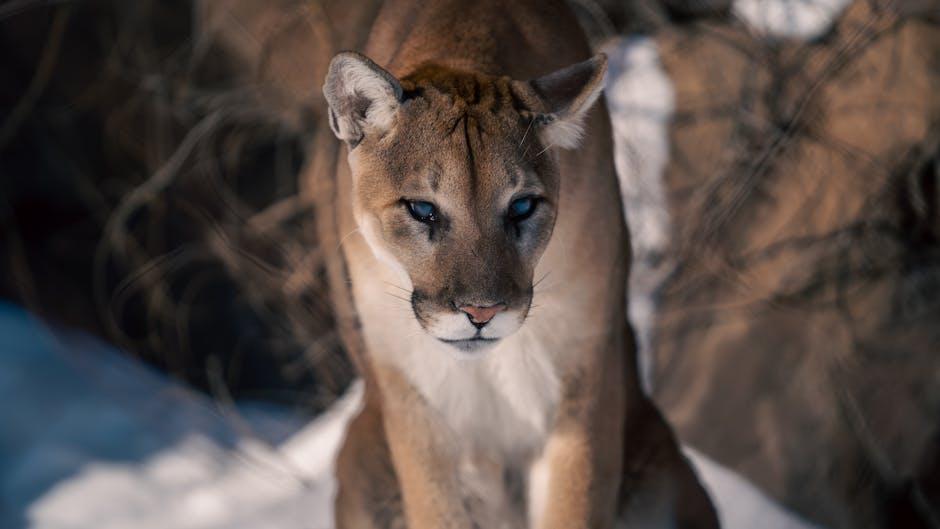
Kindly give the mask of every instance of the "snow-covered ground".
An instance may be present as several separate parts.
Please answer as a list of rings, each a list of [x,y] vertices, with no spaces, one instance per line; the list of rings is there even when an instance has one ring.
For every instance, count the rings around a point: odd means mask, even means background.
[[[326,528],[331,526],[332,464],[347,419],[354,413],[360,390],[357,384],[332,410],[309,425],[299,416],[277,407],[244,404],[237,407],[220,405],[177,384],[161,374],[83,335],[52,330],[14,306],[0,303],[0,455],[0,528],[87,529],[188,528]]]

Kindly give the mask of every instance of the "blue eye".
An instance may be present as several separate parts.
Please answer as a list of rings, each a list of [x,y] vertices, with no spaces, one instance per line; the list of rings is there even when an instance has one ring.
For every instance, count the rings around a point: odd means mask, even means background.
[[[427,223],[434,222],[438,220],[436,209],[432,203],[424,201],[406,201],[409,212],[416,220]]]
[[[510,202],[508,214],[510,220],[517,221],[521,221],[531,216],[535,209],[537,204],[535,197],[522,197]]]

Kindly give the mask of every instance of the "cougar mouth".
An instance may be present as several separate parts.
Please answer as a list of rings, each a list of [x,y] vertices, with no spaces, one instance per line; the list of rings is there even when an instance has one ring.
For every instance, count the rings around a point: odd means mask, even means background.
[[[437,338],[442,342],[452,346],[463,352],[475,352],[483,350],[493,346],[497,342],[501,340],[501,338],[486,338],[479,336],[473,338],[454,340]]]
[[[509,300],[495,303],[485,299],[479,302],[480,296],[473,301],[456,302],[448,301],[452,295],[431,297],[418,288],[413,288],[411,308],[414,316],[426,336],[448,345],[463,353],[471,353],[491,348],[501,340],[510,336],[520,329],[526,318],[528,307],[521,303],[530,303],[531,299],[525,300],[510,296],[502,297]]]

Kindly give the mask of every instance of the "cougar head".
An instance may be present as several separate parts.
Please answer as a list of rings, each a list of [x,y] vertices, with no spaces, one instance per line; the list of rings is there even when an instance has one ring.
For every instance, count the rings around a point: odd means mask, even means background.
[[[601,92],[607,59],[602,54],[529,82],[460,71],[428,63],[399,80],[360,53],[342,52],[332,60],[323,90],[328,103],[331,129],[349,148],[348,159],[353,177],[353,210],[357,226],[378,259],[399,270],[411,282],[411,310],[426,333],[463,351],[480,350],[517,331],[528,315],[532,298],[534,270],[552,234],[558,206],[559,174],[552,147],[575,148],[581,135],[585,114]]]

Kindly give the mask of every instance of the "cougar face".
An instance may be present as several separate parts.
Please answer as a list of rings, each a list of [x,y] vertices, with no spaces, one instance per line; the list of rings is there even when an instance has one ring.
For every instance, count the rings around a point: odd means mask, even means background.
[[[349,161],[353,176],[353,210],[360,231],[377,257],[398,270],[410,281],[410,304],[413,315],[428,334],[465,352],[487,348],[518,330],[526,318],[532,302],[534,269],[551,236],[556,216],[559,186],[557,168],[548,150],[553,139],[545,134],[544,125],[557,119],[557,115],[538,112],[543,104],[531,84],[432,66],[425,67],[399,81],[361,55],[348,53],[335,58],[324,91],[330,104],[330,120],[335,133],[350,146]]]
[[[430,83],[435,77],[404,80],[406,99],[398,111],[396,128],[374,142],[368,137],[350,155],[354,176],[355,210],[360,229],[377,255],[406,272],[411,284],[411,305],[415,318],[430,335],[461,350],[472,351],[492,344],[516,331],[526,319],[532,297],[533,270],[552,233],[558,189],[557,175],[549,156],[537,156],[542,148],[535,133],[524,139],[529,122],[515,109],[508,81],[449,72],[442,90]],[[471,102],[463,92],[475,93],[479,99]]]

